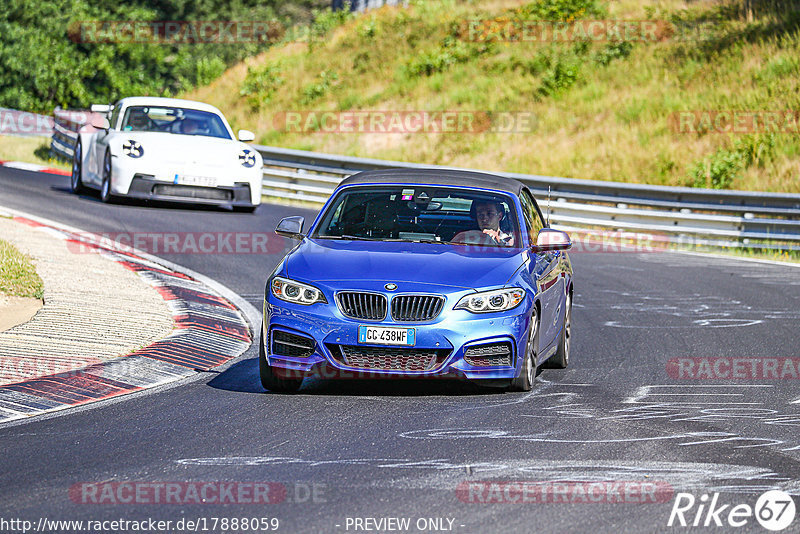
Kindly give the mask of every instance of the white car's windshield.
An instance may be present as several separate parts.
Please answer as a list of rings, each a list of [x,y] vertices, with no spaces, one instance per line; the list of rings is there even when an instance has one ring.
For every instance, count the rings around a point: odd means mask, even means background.
[[[194,135],[232,139],[222,120],[217,114],[193,109],[159,106],[131,106],[126,109],[121,128],[122,131],[143,131],[164,132],[182,135]]]
[[[414,241],[437,243],[457,243],[484,246],[499,246],[512,247],[519,242],[519,229],[513,203],[509,197],[475,190],[432,186],[368,186],[348,189],[339,194],[324,215],[313,237],[326,238]]]

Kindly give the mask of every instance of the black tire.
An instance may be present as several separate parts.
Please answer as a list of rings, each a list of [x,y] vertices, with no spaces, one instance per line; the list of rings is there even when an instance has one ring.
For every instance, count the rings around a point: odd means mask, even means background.
[[[106,151],[103,166],[103,174],[100,192],[100,198],[103,203],[111,203],[114,201],[114,197],[111,192],[111,175],[112,171],[111,162],[111,156],[109,151]]]
[[[512,380],[509,390],[526,392],[531,390],[539,373],[536,360],[537,354],[538,336],[539,324],[538,315],[535,308],[531,318],[531,325],[528,332],[528,340],[526,344],[524,359],[518,376]]]
[[[234,212],[249,213],[254,213],[257,209],[259,205],[255,205],[251,206],[234,206],[233,209]]]
[[[82,180],[82,144],[79,138],[75,144],[72,165],[72,172],[70,180],[71,191],[76,194],[84,193],[85,189]]]
[[[304,378],[281,378],[275,375],[272,368],[267,362],[264,346],[263,333],[262,327],[259,344],[259,368],[261,384],[267,390],[277,393],[292,393],[298,391],[302,384]]]
[[[572,295],[568,292],[565,305],[565,314],[564,325],[556,353],[544,363],[545,368],[558,369],[566,369],[569,363],[571,343],[571,325],[572,303]]]

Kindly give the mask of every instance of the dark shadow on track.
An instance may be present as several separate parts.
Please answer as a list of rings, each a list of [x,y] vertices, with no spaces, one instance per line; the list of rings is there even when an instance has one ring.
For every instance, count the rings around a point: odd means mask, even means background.
[[[483,387],[464,380],[448,378],[434,379],[380,378],[370,379],[347,378],[343,379],[327,379],[316,377],[308,377],[299,392],[290,395],[368,396],[407,397],[442,396],[470,396],[501,395],[505,392],[501,389]],[[239,361],[209,381],[207,386],[228,391],[272,395],[285,395],[265,391],[261,386],[259,378],[258,357],[253,357]]]
[[[232,208],[210,204],[201,204],[174,202],[159,200],[154,200],[138,199],[123,197],[115,197],[111,205],[141,207],[148,207],[164,209],[187,211],[226,212],[233,212]],[[103,204],[99,197],[99,192],[91,189],[84,193],[77,195],[74,194],[69,186],[58,186],[52,185],[49,190],[78,197],[99,204]]]

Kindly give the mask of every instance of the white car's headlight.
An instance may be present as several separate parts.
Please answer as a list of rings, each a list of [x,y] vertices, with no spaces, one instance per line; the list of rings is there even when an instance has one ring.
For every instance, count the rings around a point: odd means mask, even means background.
[[[320,290],[312,286],[292,280],[280,277],[276,277],[272,279],[271,287],[272,293],[275,297],[285,301],[305,305],[310,305],[317,302],[328,303]]]
[[[134,158],[138,158],[142,157],[144,152],[141,144],[134,140],[128,140],[123,143],[122,148],[123,153],[130,157]]]
[[[524,299],[526,294],[525,290],[521,288],[510,288],[506,289],[486,291],[470,294],[462,297],[456,305],[454,309],[463,309],[475,313],[489,313],[509,310],[514,308],[520,304]]]
[[[239,154],[238,158],[241,165],[247,168],[252,168],[256,163],[256,157],[253,151],[247,149],[243,149]]]

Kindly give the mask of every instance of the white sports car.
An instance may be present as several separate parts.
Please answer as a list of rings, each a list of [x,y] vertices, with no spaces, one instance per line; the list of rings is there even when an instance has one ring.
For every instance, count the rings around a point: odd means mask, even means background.
[[[186,100],[150,97],[130,97],[122,99],[113,105],[92,105],[91,110],[106,116],[91,122],[97,131],[80,133],[75,144],[71,178],[72,191],[78,193],[88,187],[100,190],[100,197],[104,203],[123,196],[136,198],[224,205],[239,211],[255,211],[261,200],[262,156],[245,142],[254,140],[254,133],[239,129],[237,141],[223,114],[213,106]]]

